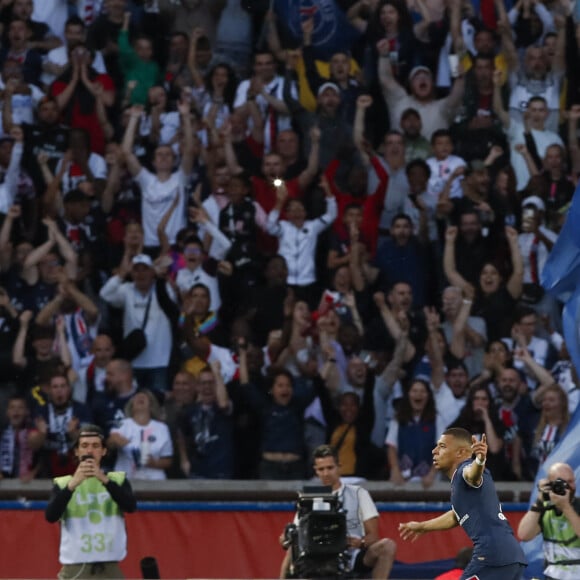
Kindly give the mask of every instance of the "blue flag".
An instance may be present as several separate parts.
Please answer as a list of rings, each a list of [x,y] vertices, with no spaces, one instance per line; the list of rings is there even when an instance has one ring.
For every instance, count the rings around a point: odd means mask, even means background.
[[[359,33],[348,21],[342,10],[336,5],[335,0],[273,0],[273,8],[281,25],[297,40],[302,40],[301,22],[309,18],[314,17],[314,30],[312,38],[312,45],[318,58],[327,60],[337,51],[350,51],[352,44],[358,38]]]
[[[580,201],[580,184],[576,190],[565,223],[545,265],[541,276],[543,288],[565,303],[563,314],[563,326],[566,345],[575,369],[580,372]],[[580,436],[580,406],[578,406],[563,437],[540,468],[536,477],[535,486],[530,505],[535,501],[538,493],[537,486],[539,480],[545,477],[549,466],[557,462],[567,462],[575,471],[576,479],[580,478],[580,447],[578,443]],[[533,540],[522,544],[530,565],[526,572],[526,578],[540,577],[543,566],[543,554],[541,534]]]
[[[580,301],[580,184],[576,190],[564,225],[543,269],[541,276],[542,286],[549,292],[565,304],[563,315],[563,328],[567,348],[577,372],[580,372],[580,346],[579,325]]]
[[[580,183],[576,190],[564,225],[541,274],[541,282],[543,287],[556,297],[562,300],[567,293],[574,292],[580,279]]]

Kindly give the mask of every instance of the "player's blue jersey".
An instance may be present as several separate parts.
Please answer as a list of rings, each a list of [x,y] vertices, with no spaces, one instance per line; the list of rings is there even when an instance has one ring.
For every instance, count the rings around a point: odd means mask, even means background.
[[[515,537],[511,527],[503,513],[490,472],[485,468],[482,484],[476,488],[469,485],[463,478],[463,469],[472,462],[469,460],[459,465],[451,480],[451,499],[452,507],[460,524],[474,544],[473,561],[478,561],[485,565],[494,566],[503,566],[514,563],[527,563],[519,543]]]

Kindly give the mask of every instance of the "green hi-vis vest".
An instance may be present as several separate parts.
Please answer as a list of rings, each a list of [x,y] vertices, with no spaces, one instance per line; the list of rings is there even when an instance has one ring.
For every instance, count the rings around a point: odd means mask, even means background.
[[[120,561],[125,558],[127,547],[127,536],[122,512],[118,505],[111,497],[104,485],[96,477],[90,477],[81,483],[74,491],[61,520],[61,536],[59,557],[61,564],[73,564],[99,562]],[[121,486],[126,477],[124,472],[109,472],[107,477]],[[54,482],[61,490],[67,486],[72,476],[54,478]]]
[[[580,580],[580,539],[575,533],[571,524],[563,514],[558,515],[553,509],[548,509],[542,515],[540,521],[544,544],[544,554],[546,566],[544,574],[549,577],[561,580]],[[574,509],[578,512],[580,505],[575,498],[573,502]]]

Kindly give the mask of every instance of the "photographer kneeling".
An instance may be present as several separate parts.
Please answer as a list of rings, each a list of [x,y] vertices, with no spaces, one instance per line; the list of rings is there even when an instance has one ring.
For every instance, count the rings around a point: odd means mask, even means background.
[[[350,572],[347,577],[356,578],[365,578],[388,579],[395,558],[396,544],[392,539],[379,539],[379,515],[373,500],[367,490],[357,485],[343,484],[340,479],[338,455],[334,448],[328,445],[321,445],[313,451],[314,470],[322,485],[331,487],[333,495],[337,496],[342,504],[342,508],[346,513],[346,542],[350,564]],[[281,578],[288,577],[292,551],[289,548],[282,565]],[[290,547],[280,538],[285,548]],[[321,577],[315,575],[309,577]]]
[[[541,532],[544,541],[545,579],[550,580],[577,580],[580,576],[580,498],[575,497],[576,484],[574,472],[568,464],[562,463],[555,463],[548,471],[548,478],[540,480],[538,487],[540,492],[537,501],[523,517],[518,527],[519,540],[530,541]]]

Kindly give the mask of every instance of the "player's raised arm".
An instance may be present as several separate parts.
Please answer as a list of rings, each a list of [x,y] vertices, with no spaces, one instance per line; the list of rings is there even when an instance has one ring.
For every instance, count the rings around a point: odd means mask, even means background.
[[[486,436],[484,433],[479,441],[478,441],[476,436],[472,436],[472,453],[475,454],[475,458],[470,465],[466,466],[463,471],[463,477],[466,482],[476,487],[480,485],[481,483],[485,466],[488,447],[486,441]]]

